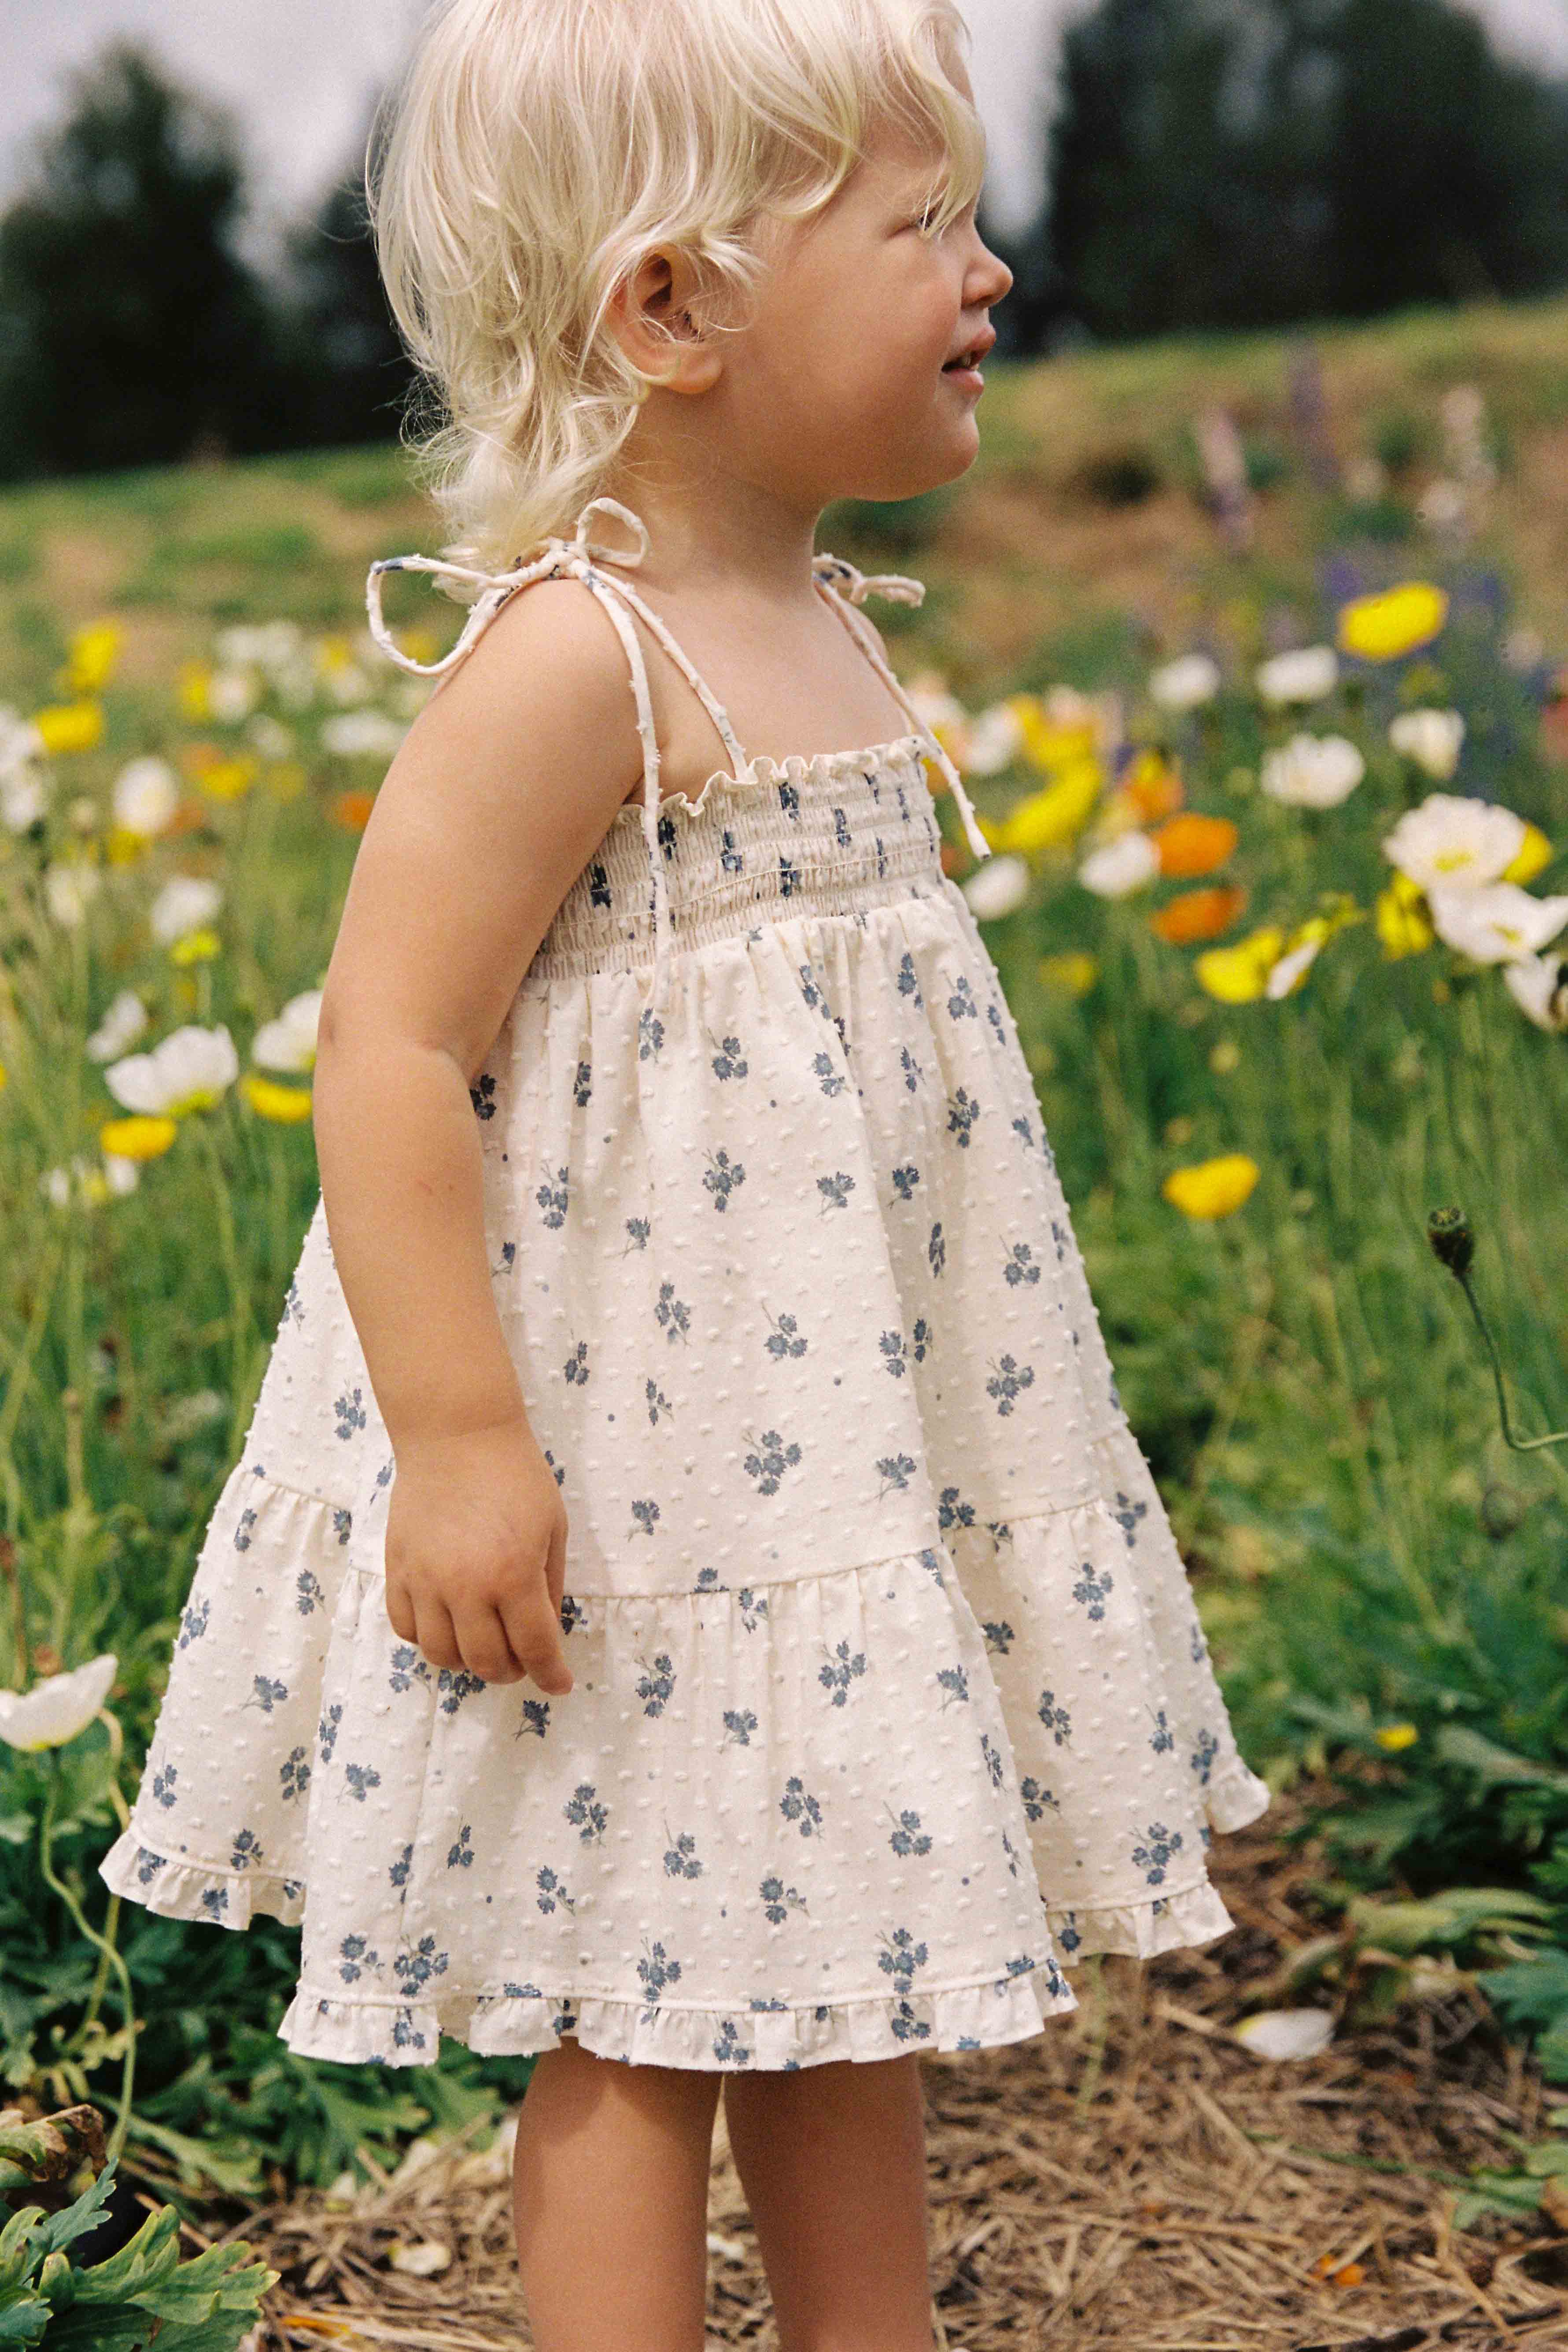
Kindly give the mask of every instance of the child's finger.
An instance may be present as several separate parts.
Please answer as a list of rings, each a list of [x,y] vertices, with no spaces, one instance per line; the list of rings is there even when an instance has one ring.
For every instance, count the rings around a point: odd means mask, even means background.
[[[573,1679],[564,1656],[558,1614],[543,1581],[538,1581],[502,1601],[500,1612],[511,1650],[541,1689],[553,1696],[563,1696],[571,1689]]]
[[[505,1625],[494,1605],[469,1603],[452,1612],[455,1634],[465,1668],[486,1681],[505,1684],[520,1680],[523,1667],[511,1652]]]
[[[450,1613],[438,1599],[426,1595],[416,1604],[416,1643],[423,1655],[437,1669],[454,1672],[460,1670],[461,1658]]]
[[[567,1528],[563,1517],[556,1521],[552,1528],[544,1570],[545,1580],[551,1600],[558,1618],[563,1601]]]

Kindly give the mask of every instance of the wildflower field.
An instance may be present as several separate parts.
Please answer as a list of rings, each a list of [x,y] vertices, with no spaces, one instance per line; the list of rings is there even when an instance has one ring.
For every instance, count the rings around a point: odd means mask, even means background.
[[[1128,1411],[1167,1498],[1247,1759],[1275,1783],[1327,1789],[1321,1933],[1259,2006],[1263,2048],[1283,2005],[1335,2021],[1433,1999],[1468,1976],[1568,2086],[1568,1465],[1552,1438],[1568,1421],[1568,305],[1415,318],[1317,339],[1184,342],[995,370],[983,413],[985,454],[963,484],[906,508],[837,509],[821,539],[869,571],[912,570],[930,583],[922,609],[874,604],[900,673],[965,775],[995,856],[975,864],[944,798],[945,862],[971,896],[1019,1024]],[[298,1936],[266,1918],[237,1937],[119,1910],[94,1866],[122,1824],[205,1521],[247,1423],[316,1191],[309,1095],[319,993],[359,832],[424,688],[377,656],[363,625],[366,562],[437,543],[393,449],[54,485],[0,499],[0,2039],[7,2099],[38,2112],[94,2099],[142,2177],[179,2196],[331,2181],[367,2147],[492,2111],[523,2086],[529,2065],[447,2049],[438,2066],[389,2076],[296,2059],[275,2036],[293,1980]],[[390,619],[429,657],[457,634],[458,609],[400,581]],[[1528,2208],[1568,2159],[1561,2141],[1475,2194]]]

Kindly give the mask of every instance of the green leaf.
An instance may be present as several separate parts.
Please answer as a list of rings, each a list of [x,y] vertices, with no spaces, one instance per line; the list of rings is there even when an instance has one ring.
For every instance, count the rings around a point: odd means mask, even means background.
[[[117,2162],[111,2158],[97,2179],[70,2204],[45,2217],[35,2240],[37,2250],[46,2255],[66,2246],[96,2225],[114,2185]]]
[[[1447,1948],[1489,1931],[1522,1935],[1545,1933],[1554,1915],[1553,1907],[1539,1897],[1513,1889],[1457,1886],[1423,1900],[1387,1904],[1371,1896],[1358,1897],[1349,1906],[1349,1916],[1363,1940],[1404,1956],[1434,1947]]]
[[[31,2290],[16,2290],[14,2299],[8,2299],[5,2291],[0,2289],[0,2346],[30,2347],[40,2342],[52,2316],[50,2306],[32,2294]]]
[[[1435,1751],[1444,1761],[1458,1764],[1474,1772],[1488,1786],[1526,1783],[1548,1787],[1568,1796],[1568,1775],[1552,1767],[1518,1755],[1497,1745],[1468,1727],[1450,1725],[1440,1727],[1434,1737]]]
[[[246,2198],[262,2190],[261,2155],[255,2146],[233,2135],[218,2139],[196,2138],[150,2120],[144,2116],[132,2116],[127,2137],[143,2138],[177,2158],[182,2187],[192,2188],[208,2180],[226,2192]]]
[[[1568,2018],[1568,1952],[1555,1947],[1529,1960],[1484,1971],[1477,1978],[1482,1991],[1512,2021],[1551,2028]]]

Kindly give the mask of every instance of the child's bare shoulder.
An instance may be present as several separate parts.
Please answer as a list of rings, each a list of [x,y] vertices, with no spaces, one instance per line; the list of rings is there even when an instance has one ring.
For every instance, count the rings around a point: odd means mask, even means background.
[[[626,656],[612,624],[591,591],[578,580],[563,578],[539,581],[511,596],[455,672],[440,684],[413,730],[446,761],[472,757],[494,773],[522,775],[547,802],[563,795],[587,824],[601,808],[605,824],[642,774],[642,754],[628,689]]]
[[[534,583],[506,604],[420,711],[384,777],[357,855],[325,988],[322,1021],[344,1030],[355,1020],[447,1045],[468,1073],[477,1069],[553,915],[642,774],[642,755],[621,645],[584,585],[568,578]]]

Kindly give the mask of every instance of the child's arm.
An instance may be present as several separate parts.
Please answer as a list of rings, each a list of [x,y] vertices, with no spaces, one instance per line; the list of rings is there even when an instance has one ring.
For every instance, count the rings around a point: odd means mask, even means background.
[[[314,1125],[324,1205],[336,1267],[398,1464],[388,1534],[388,1608],[396,1630],[437,1664],[513,1680],[505,1651],[521,1625],[547,1658],[560,1635],[544,1625],[536,1522],[559,1490],[532,1438],[490,1288],[484,1229],[479,1134],[468,1092],[552,916],[642,771],[623,653],[608,622],[580,583],[543,583],[514,599],[421,712],[384,781],[357,856],[322,993],[315,1079]]]

